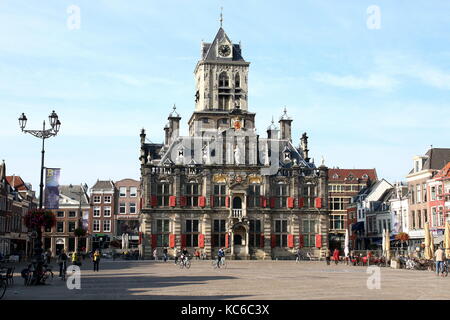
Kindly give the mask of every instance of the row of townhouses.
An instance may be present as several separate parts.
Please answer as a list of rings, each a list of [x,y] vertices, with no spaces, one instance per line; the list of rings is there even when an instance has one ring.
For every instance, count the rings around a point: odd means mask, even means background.
[[[4,256],[9,255],[26,256],[30,254],[32,250],[32,241],[29,235],[27,227],[24,224],[24,218],[28,211],[37,208],[37,200],[30,184],[24,182],[20,176],[8,176],[6,173],[6,165],[4,161],[0,165],[0,253]]]
[[[388,229],[391,235],[391,240],[395,241],[395,236],[400,233],[406,233],[409,238],[407,243],[410,250],[419,250],[425,239],[424,227],[427,223],[432,233],[435,244],[439,244],[443,239],[445,225],[450,219],[450,149],[438,148],[430,148],[424,156],[414,156],[412,168],[406,176],[406,182],[390,183],[384,179],[374,180],[352,198],[351,204],[348,205],[347,214],[349,220],[347,226],[350,232],[354,249],[375,249],[381,246],[383,230]]]
[[[105,249],[110,248],[138,250],[139,238],[140,186],[140,182],[132,179],[124,179],[119,181],[99,180],[89,189],[86,184],[76,185],[59,185],[59,208],[52,210],[57,218],[55,227],[46,229],[44,233],[44,248],[51,251],[52,255],[56,255],[63,249],[67,252],[78,250],[82,252],[89,252],[96,249]],[[79,228],[86,230],[86,234],[77,236],[75,230]]]

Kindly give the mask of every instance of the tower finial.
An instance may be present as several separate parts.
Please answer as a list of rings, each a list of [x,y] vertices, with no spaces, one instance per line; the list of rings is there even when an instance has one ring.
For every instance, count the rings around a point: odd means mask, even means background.
[[[220,20],[219,19],[220,23],[220,27],[222,28],[223,20],[223,7],[221,7]]]

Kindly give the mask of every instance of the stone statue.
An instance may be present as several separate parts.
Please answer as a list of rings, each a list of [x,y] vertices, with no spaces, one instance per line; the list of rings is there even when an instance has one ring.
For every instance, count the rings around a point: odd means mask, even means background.
[[[241,154],[240,149],[238,145],[237,144],[234,150],[234,156],[235,164],[238,165],[240,164],[240,160]]]

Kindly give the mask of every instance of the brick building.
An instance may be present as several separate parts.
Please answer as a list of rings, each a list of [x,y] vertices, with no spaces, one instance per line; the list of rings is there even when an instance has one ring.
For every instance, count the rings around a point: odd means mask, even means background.
[[[90,205],[91,205],[89,218],[89,233],[92,238],[92,250],[99,248],[107,248],[112,240],[115,233],[115,221],[114,214],[116,211],[115,202],[116,189],[114,183],[110,180],[98,180],[90,190]]]
[[[429,221],[429,197],[427,193],[427,182],[450,161],[450,149],[438,148],[430,148],[424,156],[415,156],[413,159],[413,168],[406,177],[409,191],[409,231],[410,240],[409,242],[411,247],[419,247],[424,240],[424,224]]]
[[[6,176],[6,165],[4,161],[0,165],[0,252],[4,255],[11,255],[28,256],[32,250],[32,244],[30,241],[28,229],[24,223],[24,218],[28,211],[36,209],[37,205],[37,200],[30,184],[24,182],[20,176]]]
[[[450,162],[448,162],[434,177],[427,182],[428,206],[428,212],[429,214],[428,221],[430,221],[430,228],[436,238],[437,243],[438,242],[442,241],[446,222],[450,220],[449,212],[450,214]]]
[[[59,208],[50,210],[54,212],[56,219],[56,225],[52,228],[45,228],[43,235],[44,250],[50,250],[53,256],[57,256],[63,248],[67,252],[72,252],[76,249],[80,251],[89,252],[91,245],[89,236],[83,237],[76,237],[74,233],[76,228],[83,227],[87,230],[89,218],[90,206],[88,191],[88,187],[85,183],[81,185],[63,185],[59,186]]]
[[[190,135],[181,137],[179,131],[181,118],[174,108],[165,127],[165,141],[160,144],[147,142],[145,131],[141,131],[141,174],[143,199],[141,219],[141,229],[144,233],[141,251],[148,258],[155,247],[160,253],[164,247],[169,247],[169,254],[173,255],[175,249],[187,247],[190,252],[196,249],[204,251],[208,257],[215,256],[219,247],[227,247],[226,256],[235,259],[292,257],[297,248],[309,251],[316,256],[323,255],[328,246],[328,168],[323,164],[317,168],[308,155],[308,138],[305,132],[299,141],[301,146],[295,146],[292,141],[291,130],[292,120],[285,109],[276,127],[274,120],[267,130],[267,137],[262,137],[255,131],[255,113],[249,112],[248,99],[248,73],[249,63],[243,58],[240,44],[234,44],[221,27],[212,43],[202,43],[200,59],[195,68],[196,91],[195,96],[195,109],[188,121]]]
[[[345,244],[345,234],[350,224],[356,225],[356,206],[349,206],[353,197],[354,197],[363,189],[367,187],[377,180],[377,174],[375,169],[344,169],[334,168],[328,170],[328,181],[329,207],[330,213],[329,240],[331,249],[337,248],[343,251]],[[349,230],[349,234],[352,234],[352,230]]]
[[[115,182],[114,184],[116,189],[115,198],[115,206],[116,210],[115,215],[116,222],[115,236],[116,240],[122,242],[123,238],[126,234],[128,238],[128,249],[138,249],[139,241],[139,228],[140,224],[139,219],[139,215],[141,208],[140,181],[132,179],[124,179]],[[124,247],[124,243],[122,243],[122,247]]]

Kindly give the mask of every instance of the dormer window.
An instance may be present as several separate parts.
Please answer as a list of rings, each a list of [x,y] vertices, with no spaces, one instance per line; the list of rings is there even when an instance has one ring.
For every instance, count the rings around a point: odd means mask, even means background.
[[[419,160],[416,160],[415,163],[415,172],[419,172],[420,168],[420,165]]]

